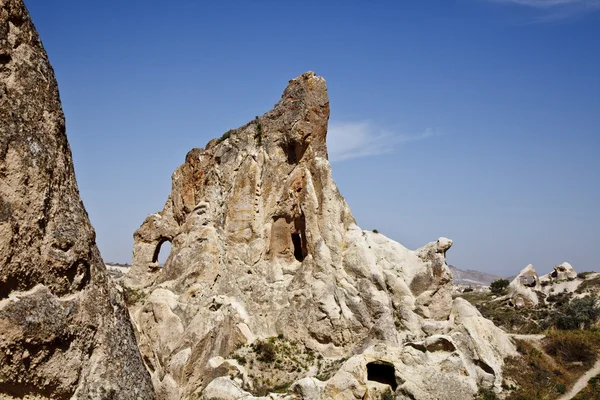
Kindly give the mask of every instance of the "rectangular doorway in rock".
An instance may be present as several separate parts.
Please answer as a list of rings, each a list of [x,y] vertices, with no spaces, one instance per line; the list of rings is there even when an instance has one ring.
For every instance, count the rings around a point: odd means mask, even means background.
[[[292,236],[292,240],[294,248],[294,257],[299,261],[303,261],[303,260],[305,256],[303,252],[303,248],[302,244],[303,242],[303,238],[301,233],[293,233]]]
[[[377,361],[375,362],[371,362],[366,365],[367,369],[367,380],[389,385],[394,393],[398,385],[395,376],[395,369],[393,364],[381,361]]]
[[[302,262],[308,254],[306,240],[305,219],[303,214],[293,220],[292,240],[294,256],[298,261]]]

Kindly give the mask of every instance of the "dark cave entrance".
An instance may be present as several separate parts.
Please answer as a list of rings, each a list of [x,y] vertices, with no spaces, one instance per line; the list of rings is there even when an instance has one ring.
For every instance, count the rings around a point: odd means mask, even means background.
[[[292,240],[294,248],[294,256],[298,261],[302,262],[305,256],[303,250],[303,238],[301,233],[293,233],[292,236]]]
[[[156,247],[153,255],[152,262],[154,263],[158,262],[162,268],[166,262],[170,255],[171,249],[171,241],[166,238],[161,238],[158,243]]]
[[[293,250],[294,256],[298,261],[302,262],[308,254],[307,246],[306,241],[306,235],[305,220],[304,215],[302,215],[293,221],[293,226],[291,236],[292,241],[293,245]]]
[[[367,380],[373,381],[389,385],[394,393],[398,385],[397,384],[395,374],[395,369],[393,365],[389,363],[379,361],[377,362],[371,362],[367,364]]]

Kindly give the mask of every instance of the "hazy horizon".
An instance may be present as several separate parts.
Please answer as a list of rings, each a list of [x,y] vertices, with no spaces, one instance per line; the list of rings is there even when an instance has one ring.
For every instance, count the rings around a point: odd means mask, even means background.
[[[148,215],[161,210],[171,189],[171,173],[183,162],[187,152],[273,108],[289,80],[311,69],[327,80],[331,106],[328,142],[333,177],[362,229],[375,229],[413,250],[444,235],[455,241],[447,260],[455,267],[512,276],[531,262],[541,275],[566,260],[578,271],[600,270],[595,253],[595,239],[600,236],[600,98],[599,7],[595,1],[568,1],[552,3],[534,0],[427,0],[420,2],[346,2],[344,6],[307,0],[300,6],[276,1],[172,2],[54,2],[25,0],[57,76],[81,196],[97,234],[97,242],[105,262],[131,263],[132,235]]]

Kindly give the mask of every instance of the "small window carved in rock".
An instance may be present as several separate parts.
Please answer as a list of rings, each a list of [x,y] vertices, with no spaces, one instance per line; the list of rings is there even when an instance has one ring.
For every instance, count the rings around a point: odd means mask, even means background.
[[[166,262],[170,254],[171,248],[171,243],[169,239],[163,237],[158,243],[155,249],[152,260],[153,263],[159,263],[162,268]]]
[[[301,233],[293,233],[292,236],[292,240],[294,248],[294,257],[299,261],[303,261],[304,257],[305,257],[303,249],[303,238]]]
[[[394,392],[398,386],[397,385],[395,374],[395,369],[392,364],[381,361],[377,361],[375,362],[371,362],[367,364],[367,380],[373,381],[389,385]]]

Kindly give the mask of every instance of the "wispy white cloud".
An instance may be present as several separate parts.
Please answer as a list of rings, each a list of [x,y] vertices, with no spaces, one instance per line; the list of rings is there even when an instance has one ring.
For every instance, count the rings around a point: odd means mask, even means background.
[[[332,162],[356,158],[368,157],[393,152],[395,147],[408,142],[423,140],[438,134],[433,129],[427,129],[421,133],[409,135],[405,134],[397,134],[377,127],[369,121],[356,121],[354,122],[330,122],[328,131],[327,140],[329,158]]]
[[[580,14],[592,12],[600,10],[600,0],[479,0],[482,1],[491,1],[497,3],[501,3],[519,5],[540,10],[542,12],[542,16],[536,20],[539,22],[546,22],[559,20],[572,17]]]

